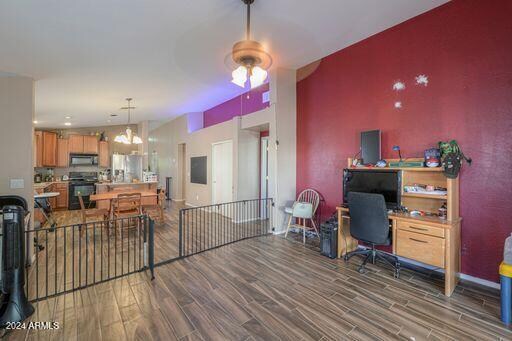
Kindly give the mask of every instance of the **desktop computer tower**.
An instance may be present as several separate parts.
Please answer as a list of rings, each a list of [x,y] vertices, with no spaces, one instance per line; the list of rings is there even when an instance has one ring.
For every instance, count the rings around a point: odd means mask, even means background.
[[[337,257],[337,246],[338,224],[336,219],[331,219],[320,225],[320,250],[321,254],[328,257],[333,259]]]

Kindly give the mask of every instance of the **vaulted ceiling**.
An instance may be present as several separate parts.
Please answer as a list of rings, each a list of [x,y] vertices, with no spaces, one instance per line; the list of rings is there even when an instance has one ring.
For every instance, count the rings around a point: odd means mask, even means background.
[[[136,108],[131,121],[168,119],[184,113],[201,111],[239,94],[244,90],[230,83],[229,54],[232,44],[244,38],[245,8],[240,0],[147,0],[74,0],[70,1],[48,0],[11,0],[0,2],[0,71],[33,77],[36,81],[36,117],[41,127],[59,127],[63,125],[65,116],[71,116],[72,126],[91,126],[126,123],[126,114],[118,109],[125,105],[124,97],[133,97]],[[256,0],[252,8],[252,29],[254,38],[264,43],[274,58],[274,65],[296,69],[354,43],[442,4],[448,0]],[[110,113],[118,113],[118,117],[110,118]]]

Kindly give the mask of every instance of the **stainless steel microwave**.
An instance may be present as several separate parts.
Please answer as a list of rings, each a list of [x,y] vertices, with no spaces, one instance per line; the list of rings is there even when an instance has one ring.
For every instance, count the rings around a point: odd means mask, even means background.
[[[98,155],[96,154],[70,154],[70,166],[93,166],[98,165]]]

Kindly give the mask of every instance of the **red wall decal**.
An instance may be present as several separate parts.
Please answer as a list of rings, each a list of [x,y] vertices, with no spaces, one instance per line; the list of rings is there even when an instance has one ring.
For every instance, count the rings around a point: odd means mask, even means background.
[[[383,158],[396,158],[392,145],[400,145],[405,157],[421,157],[424,149],[434,146],[441,140],[456,139],[466,155],[473,158],[473,166],[464,165],[461,175],[462,273],[498,282],[498,266],[502,259],[504,239],[512,232],[512,19],[512,0],[455,0],[324,58],[315,72],[297,84],[297,192],[309,186],[318,190],[325,196],[327,209],[322,211],[330,214],[342,199],[342,169],[359,148],[359,133],[364,130],[382,129]],[[429,76],[428,87],[416,85],[414,79],[419,73]],[[393,83],[398,80],[406,82],[406,89],[400,92],[392,91]],[[396,101],[402,101],[402,109],[393,108]]]

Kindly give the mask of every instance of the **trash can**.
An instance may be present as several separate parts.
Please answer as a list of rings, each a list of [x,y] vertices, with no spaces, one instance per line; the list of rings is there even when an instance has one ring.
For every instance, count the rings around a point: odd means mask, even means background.
[[[328,257],[333,259],[337,257],[337,246],[338,224],[336,219],[331,219],[320,225],[320,246],[321,254]]]

